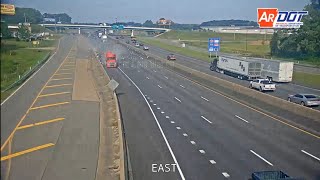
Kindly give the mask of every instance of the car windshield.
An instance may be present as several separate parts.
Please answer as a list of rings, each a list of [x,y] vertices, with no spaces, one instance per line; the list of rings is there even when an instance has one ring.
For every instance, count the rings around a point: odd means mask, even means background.
[[[95,180],[105,179],[150,180],[253,180],[284,177],[292,179],[320,180],[320,0],[72,0],[1,0],[1,46],[0,50],[1,76],[1,167],[0,180],[36,180],[40,179]]]
[[[273,84],[273,83],[267,80],[265,80],[260,82],[263,84]]]
[[[316,96],[312,95],[303,95],[308,99],[318,98]]]

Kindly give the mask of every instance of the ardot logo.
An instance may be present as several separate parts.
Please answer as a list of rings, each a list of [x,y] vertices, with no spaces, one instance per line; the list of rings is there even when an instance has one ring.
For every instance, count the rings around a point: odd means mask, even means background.
[[[277,8],[258,8],[257,11],[257,20],[260,27],[261,28],[301,28],[299,27],[304,24],[301,21],[303,15],[308,15],[308,11],[280,11],[279,12]]]

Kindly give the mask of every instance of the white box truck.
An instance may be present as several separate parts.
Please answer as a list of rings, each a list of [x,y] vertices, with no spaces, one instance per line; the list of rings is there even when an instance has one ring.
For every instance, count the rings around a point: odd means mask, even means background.
[[[293,73],[293,69],[294,63],[292,62],[281,61],[277,60],[259,59],[259,60],[262,64],[261,76],[262,78],[266,78],[272,81],[279,82],[290,82],[292,81]]]
[[[260,61],[254,60],[237,57],[220,56],[219,59],[216,60],[212,62],[210,68],[212,71],[216,71],[225,74],[241,79],[245,79],[249,80],[256,79],[260,77],[261,77],[261,71],[262,65]]]

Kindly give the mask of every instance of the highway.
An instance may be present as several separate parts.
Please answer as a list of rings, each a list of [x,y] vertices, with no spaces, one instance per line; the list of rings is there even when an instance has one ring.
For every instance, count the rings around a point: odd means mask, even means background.
[[[249,179],[252,172],[268,170],[281,170],[294,177],[302,177],[306,179],[320,179],[320,141],[319,131],[315,134],[311,135],[288,124],[282,123],[265,115],[258,111],[250,109],[215,92],[180,76],[175,73],[153,63],[131,50],[110,40],[104,43],[96,39],[91,40],[103,54],[108,49],[118,54],[119,68],[106,70],[110,77],[118,81],[120,85],[117,91],[130,154],[131,165],[134,179]],[[211,74],[215,74],[209,70],[207,63],[191,59],[177,55],[177,62]],[[160,172],[152,172],[152,163],[175,163],[179,168],[166,173]],[[281,97],[295,89],[302,88],[291,84],[286,85],[279,85],[278,91],[274,94]],[[151,46],[149,51],[165,58],[168,53],[160,49]],[[224,75],[216,74],[219,77],[245,85],[248,83]],[[319,123],[317,126],[312,128],[319,129]]]
[[[176,57],[176,62],[194,69],[220,78],[232,82],[248,87],[249,86],[249,82],[244,80],[242,80],[223,74],[222,74],[212,71],[209,69],[210,65],[208,62],[179,54],[175,53],[174,53]],[[274,92],[264,92],[269,94],[286,100],[289,94],[306,93],[314,94],[320,96],[320,90],[306,87],[291,83],[277,83],[276,88],[277,86],[277,90]],[[150,53],[154,54],[165,59],[170,52],[161,48],[154,46],[148,44],[149,49]],[[320,110],[320,107],[312,107],[315,109]],[[124,41],[129,40],[128,36]]]
[[[32,180],[79,179],[86,180],[95,178],[98,157],[99,137],[99,104],[97,95],[91,82],[78,76],[88,76],[85,62],[88,62],[89,48],[84,40],[75,36],[65,35],[61,40],[58,48],[55,54],[17,91],[7,100],[1,106],[1,179],[6,180]]]

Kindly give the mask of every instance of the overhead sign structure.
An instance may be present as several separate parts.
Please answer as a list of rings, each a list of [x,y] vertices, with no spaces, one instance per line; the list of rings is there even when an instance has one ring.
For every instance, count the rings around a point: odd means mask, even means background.
[[[220,50],[220,38],[218,37],[214,37],[216,38],[209,38],[208,41],[208,50],[210,54],[210,58],[211,58],[211,54],[212,52],[216,52],[216,58],[217,56],[217,52],[221,51]]]
[[[114,30],[118,29],[118,26],[117,25],[113,25],[112,28]]]
[[[11,4],[1,4],[1,15],[15,15],[15,6]]]

